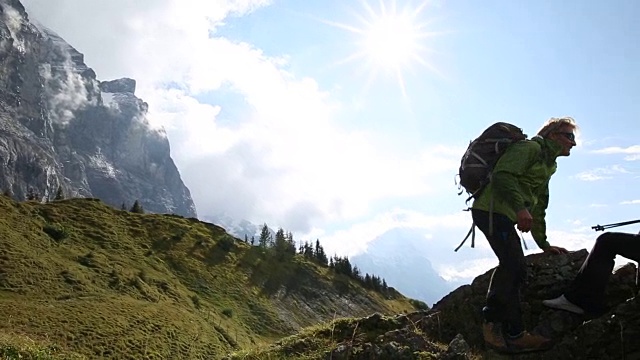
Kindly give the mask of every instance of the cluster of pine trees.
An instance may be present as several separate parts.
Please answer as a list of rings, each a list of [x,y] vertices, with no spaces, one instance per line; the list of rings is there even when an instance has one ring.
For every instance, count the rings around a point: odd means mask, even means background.
[[[286,232],[280,227],[276,232],[274,237],[266,223],[262,226],[257,246],[271,252],[280,260],[293,257],[295,255],[299,255],[323,267],[327,267],[336,273],[349,277],[357,281],[366,288],[384,294],[390,294],[396,290],[389,287],[384,279],[378,276],[366,273],[363,275],[358,267],[350,263],[348,257],[342,257],[335,255],[329,258],[317,238],[315,244],[305,241],[296,248],[296,243],[291,232]],[[253,235],[250,240],[246,234],[244,241],[256,247],[256,241]]]

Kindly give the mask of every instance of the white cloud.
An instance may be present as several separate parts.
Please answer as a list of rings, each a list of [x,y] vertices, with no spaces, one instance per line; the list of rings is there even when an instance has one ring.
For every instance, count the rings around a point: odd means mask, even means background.
[[[576,227],[571,231],[551,230],[547,232],[548,240],[552,245],[566,248],[568,250],[573,251],[583,249],[590,250],[597,235],[595,232],[588,227],[583,226],[581,227]]]
[[[640,160],[640,145],[634,145],[625,148],[623,147],[609,147],[597,150],[592,151],[592,153],[599,154],[608,154],[606,155],[615,154],[624,154],[628,155],[624,159],[627,161],[633,161]]]
[[[583,181],[595,181],[611,179],[613,177],[609,176],[605,176],[598,174],[594,172],[582,172],[574,176],[576,177],[576,178]]]
[[[608,207],[608,205],[604,204],[599,204],[593,203],[595,204],[590,204],[589,207],[592,208],[601,208]]]
[[[640,204],[640,200],[631,200],[629,201],[624,201],[619,204],[623,205],[635,205]]]
[[[73,46],[86,55],[86,62],[95,69],[100,79],[107,80],[126,76],[135,78],[140,82],[167,81],[179,81],[196,61],[200,61],[200,51],[207,51],[207,43],[210,31],[214,32],[224,19],[231,14],[242,15],[269,4],[270,0],[222,0],[210,1],[188,0],[114,0],[110,1],[90,0],[79,1],[71,0],[22,0],[29,14],[58,33]]]
[[[23,24],[24,20],[20,14],[17,10],[9,6],[5,6],[1,15],[4,19],[4,23],[7,25],[7,29],[9,30],[11,38],[14,39],[11,44],[16,50],[22,53],[26,51],[24,40],[21,36],[17,36],[20,32],[20,30]],[[4,49],[6,45],[5,41],[3,38],[1,43],[0,41],[0,49]]]
[[[464,261],[447,265],[439,266],[436,270],[445,280],[453,282],[461,282],[470,283],[471,280],[498,265],[498,261],[496,257],[488,257],[477,259]]]
[[[86,81],[94,81],[89,79],[85,80],[78,74],[68,69],[73,69],[70,57],[68,57],[60,69],[52,70],[51,66],[45,65],[40,68],[40,74],[44,81],[44,89],[48,94],[50,114],[52,121],[64,125],[74,118],[74,111],[78,110],[89,104]],[[95,99],[91,101],[95,104]]]
[[[606,167],[593,169],[589,171],[582,172],[575,175],[578,180],[587,181],[595,181],[611,179],[613,178],[613,175],[620,174],[629,174],[630,172],[623,167],[619,165],[613,165]]]

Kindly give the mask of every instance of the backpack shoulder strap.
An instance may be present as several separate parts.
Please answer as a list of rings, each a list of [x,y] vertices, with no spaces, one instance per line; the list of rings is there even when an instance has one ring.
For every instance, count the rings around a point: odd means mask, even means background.
[[[457,252],[463,245],[470,236],[471,238],[471,247],[473,248],[475,245],[475,229],[476,227],[475,222],[472,222],[471,227],[468,232],[467,234],[460,244],[454,249],[454,252]]]

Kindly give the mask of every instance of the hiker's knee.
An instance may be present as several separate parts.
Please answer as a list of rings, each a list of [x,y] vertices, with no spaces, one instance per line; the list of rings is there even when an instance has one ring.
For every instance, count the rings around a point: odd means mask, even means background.
[[[516,285],[522,284],[526,280],[527,270],[526,264],[524,258],[520,259],[514,257],[505,262],[501,263],[504,273],[506,273],[506,277],[510,278],[510,282]]]
[[[617,246],[616,242],[618,242],[618,237],[613,233],[604,233],[597,238],[591,253],[606,254],[610,256],[615,256],[615,249]]]

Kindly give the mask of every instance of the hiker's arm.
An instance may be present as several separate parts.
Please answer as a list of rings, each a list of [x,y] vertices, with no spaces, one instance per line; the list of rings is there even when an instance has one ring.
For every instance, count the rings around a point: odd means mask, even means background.
[[[541,194],[538,197],[538,202],[532,210],[532,214],[533,220],[531,232],[533,238],[536,243],[540,249],[545,250],[551,246],[547,240],[546,229],[546,222],[545,217],[549,199],[549,185],[547,181]]]
[[[564,248],[550,245],[547,239],[546,230],[546,222],[545,218],[549,200],[549,187],[547,181],[541,194],[539,194],[537,205],[532,209],[533,223],[531,231],[533,237],[539,248],[543,250],[545,253],[556,254],[565,254],[569,252]]]
[[[521,210],[526,208],[524,199],[522,195],[522,190],[519,184],[518,178],[529,170],[532,164],[539,158],[540,148],[536,142],[529,141],[514,144],[509,148],[499,160],[494,168],[491,180],[494,192],[498,197],[512,208],[516,213]]]

